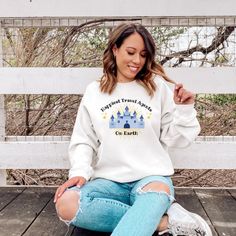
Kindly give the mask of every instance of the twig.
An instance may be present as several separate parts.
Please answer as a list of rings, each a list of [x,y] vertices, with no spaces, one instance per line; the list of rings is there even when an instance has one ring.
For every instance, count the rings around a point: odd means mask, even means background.
[[[17,172],[24,176],[25,177],[25,179],[22,179],[29,185],[28,181],[27,180],[26,182],[26,178],[29,178],[29,179],[33,181],[32,182],[38,185],[38,183],[35,179],[28,175],[27,175],[23,172],[19,170],[16,170],[16,172]]]
[[[180,187],[195,181],[196,180],[200,178],[206,174],[210,171],[212,171],[208,169],[204,171],[200,174],[194,178],[191,179],[180,183],[176,185],[176,186]]]
[[[40,180],[42,180],[48,178],[61,178],[61,175],[60,175],[56,173],[48,173],[40,176]]]

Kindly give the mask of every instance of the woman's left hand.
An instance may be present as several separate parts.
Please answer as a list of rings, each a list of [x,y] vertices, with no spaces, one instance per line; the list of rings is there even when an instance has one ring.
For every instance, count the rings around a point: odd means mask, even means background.
[[[189,104],[193,104],[195,100],[195,95],[189,91],[185,90],[182,84],[177,84],[175,85],[174,96],[174,102],[177,104],[181,104],[185,105]]]

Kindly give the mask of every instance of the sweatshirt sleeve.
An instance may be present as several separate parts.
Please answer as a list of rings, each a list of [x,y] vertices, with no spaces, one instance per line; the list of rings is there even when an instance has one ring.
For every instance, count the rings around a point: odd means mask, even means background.
[[[196,117],[197,113],[194,108],[194,104],[184,105],[175,105],[173,98],[173,93],[167,85],[164,82],[162,85],[162,105],[161,124],[161,128],[160,141],[169,147],[181,148],[186,147],[191,144],[200,132],[200,126],[198,121]]]
[[[92,124],[90,116],[84,102],[85,94],[80,104],[75,123],[69,146],[69,158],[71,166],[69,173],[69,178],[77,176],[81,176],[88,180],[90,179],[93,173],[92,163],[93,161],[93,157],[96,155],[99,143],[99,142]]]

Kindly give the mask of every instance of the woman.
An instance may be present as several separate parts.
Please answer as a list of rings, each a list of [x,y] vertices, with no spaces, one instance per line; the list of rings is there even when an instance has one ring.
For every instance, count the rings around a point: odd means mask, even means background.
[[[198,215],[188,212],[177,203],[173,203],[174,197],[174,189],[170,177],[174,172],[172,164],[167,151],[167,147],[184,147],[189,145],[199,133],[200,129],[194,108],[194,95],[183,88],[182,84],[175,84],[174,95],[164,81],[174,83],[165,74],[163,68],[154,61],[155,55],[155,44],[150,34],[142,25],[129,23],[125,23],[118,26],[111,34],[103,58],[104,74],[100,81],[95,81],[88,86],[80,105],[69,148],[69,154],[71,165],[68,181],[58,188],[55,197],[56,208],[60,218],[69,224],[96,231],[111,232],[113,236],[150,236],[156,231],[168,232],[174,235],[211,235],[210,229],[206,222]]]

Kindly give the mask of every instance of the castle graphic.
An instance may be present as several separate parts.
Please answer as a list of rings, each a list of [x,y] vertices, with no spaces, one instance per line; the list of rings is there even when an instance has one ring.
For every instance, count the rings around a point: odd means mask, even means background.
[[[125,109],[125,111],[124,111],[122,116],[119,110],[117,113],[117,117],[115,118],[113,114],[111,117],[109,123],[109,128],[127,128],[125,129],[132,128],[144,128],[144,118],[142,114],[139,118],[137,118],[137,114],[135,110],[133,113],[133,115],[130,114],[128,106],[126,106]]]

